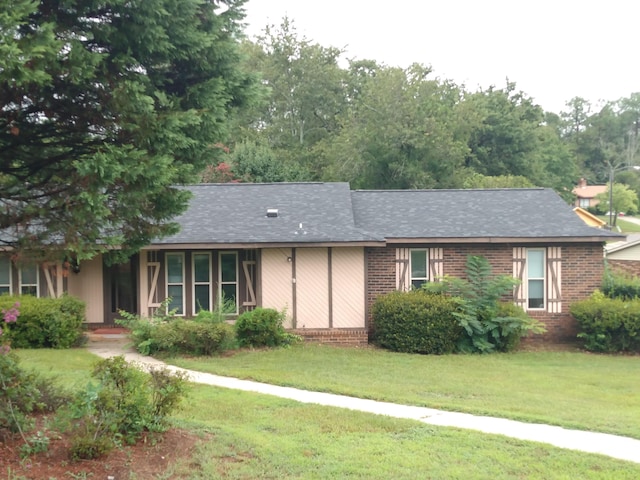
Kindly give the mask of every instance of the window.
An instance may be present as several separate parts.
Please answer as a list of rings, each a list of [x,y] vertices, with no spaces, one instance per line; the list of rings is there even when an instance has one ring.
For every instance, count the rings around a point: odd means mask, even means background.
[[[428,282],[428,251],[425,249],[412,249],[410,253],[410,277],[411,287],[415,289],[420,288],[424,283]]]
[[[544,249],[528,249],[527,254],[527,286],[528,298],[527,305],[529,309],[545,309],[545,253]]]
[[[19,275],[20,293],[24,295],[30,295],[38,297],[39,295],[39,281],[38,268],[36,264],[31,266],[24,266],[19,269]]]
[[[175,311],[177,315],[185,315],[184,304],[184,253],[166,253],[166,274],[167,296],[172,298],[167,307],[167,311]]]
[[[234,313],[237,313],[238,283],[238,278],[237,263],[238,257],[237,252],[220,252],[219,257],[219,297],[228,301],[232,300],[235,304],[236,308]]]
[[[201,310],[211,311],[211,257],[210,253],[194,253],[192,261],[193,267],[193,312],[196,313]]]
[[[590,207],[590,199],[588,198],[580,198],[579,201],[579,207],[583,208],[587,208]]]
[[[0,257],[0,294],[12,294],[12,285],[11,278],[12,272],[10,259],[6,257]]]

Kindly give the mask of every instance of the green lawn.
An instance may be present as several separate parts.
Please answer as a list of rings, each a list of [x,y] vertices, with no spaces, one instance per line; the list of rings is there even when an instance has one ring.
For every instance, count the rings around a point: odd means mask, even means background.
[[[193,387],[183,409],[175,419],[177,425],[202,434],[203,441],[191,457],[167,472],[163,478],[216,479],[324,479],[331,478],[390,479],[436,478],[441,479],[640,479],[640,465],[600,456],[564,450],[544,445],[469,431],[429,426],[413,421],[396,419],[340,409],[299,403],[274,397],[199,385]],[[396,363],[421,367],[426,357],[388,354],[381,352],[313,347],[244,354],[227,359],[215,359],[207,363],[241,362],[243,369],[252,370],[264,360],[273,363],[289,355],[292,360],[309,360],[305,355],[322,355],[328,365],[344,360],[341,370],[359,369],[362,359],[381,361],[386,368]],[[97,358],[84,351],[25,350],[18,352],[23,364],[49,375],[57,375],[66,383],[82,385],[89,377],[88,372]],[[507,355],[479,357],[428,357],[441,363],[430,365],[443,367],[452,360],[467,360],[461,364],[452,364],[444,374],[451,375],[455,369],[476,363],[478,370],[490,370],[492,364],[504,365]],[[551,354],[549,361],[536,360],[541,369],[547,369],[546,363],[560,365],[568,360]],[[614,361],[610,375],[620,373]],[[322,362],[309,370],[322,371]],[[325,372],[325,379],[329,382],[330,372]],[[472,368],[466,377],[474,377]]]
[[[635,233],[640,232],[640,225],[629,221],[625,220],[625,218],[619,216],[616,221],[616,225],[620,228],[621,233]],[[600,215],[601,216],[597,216],[608,224],[609,220],[608,216],[604,216]]]
[[[620,434],[640,439],[640,356],[611,356],[574,352],[519,352],[510,354],[425,356],[393,353],[376,349],[337,348],[315,345],[305,345],[287,349],[241,352],[233,356],[220,358],[179,358],[168,360],[173,364],[190,369],[270,383],[399,403],[559,425],[572,428]]]

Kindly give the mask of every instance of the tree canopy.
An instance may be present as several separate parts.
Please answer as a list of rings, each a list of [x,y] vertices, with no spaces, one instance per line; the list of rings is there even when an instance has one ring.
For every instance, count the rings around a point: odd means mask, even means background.
[[[226,137],[229,116],[251,100],[256,80],[240,68],[239,39],[244,0],[118,0],[106,3],[93,0],[58,1],[4,0],[0,2],[0,222],[1,240],[5,247],[51,246],[53,251],[63,244],[68,254],[84,257],[116,247],[126,255],[153,239],[176,231],[171,219],[186,208],[187,193],[173,186],[194,181],[202,170],[221,152],[215,145]]]

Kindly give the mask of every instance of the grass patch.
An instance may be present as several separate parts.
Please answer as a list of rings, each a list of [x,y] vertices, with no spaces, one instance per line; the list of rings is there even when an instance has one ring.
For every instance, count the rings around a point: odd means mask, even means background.
[[[317,345],[301,345],[292,348],[260,351],[243,351],[233,356],[221,358],[173,358],[168,362],[189,369],[292,387],[342,394],[385,401],[558,425],[576,429],[600,431],[640,438],[640,397],[636,381],[640,376],[640,357],[610,356],[573,352],[518,352],[509,354],[425,356],[395,353],[376,349],[335,348]]]
[[[616,220],[616,226],[619,227],[622,233],[635,233],[640,232],[640,225],[629,221],[624,218],[619,216]],[[608,223],[609,221],[609,217],[600,215],[598,217],[602,220]]]
[[[180,426],[200,433],[203,440],[191,457],[180,462],[171,473],[177,478],[204,479],[216,478],[233,479],[261,478],[268,479],[323,479],[327,478],[396,479],[433,478],[498,479],[640,479],[640,465],[591,454],[569,451],[535,443],[469,431],[424,425],[418,422],[296,402],[269,396],[197,385],[174,420]],[[60,375],[63,381],[74,382],[89,378],[89,371],[98,358],[81,350],[61,350],[41,351],[26,350],[18,352],[24,364],[48,374]],[[386,352],[315,347],[308,350],[314,355],[323,354],[329,362],[349,361],[341,367],[346,371],[356,367],[362,359],[382,361]],[[301,361],[307,348],[238,355],[230,359],[212,359],[211,362],[241,361],[245,369],[253,370],[266,353],[277,354],[268,361],[274,363],[284,352]],[[457,359],[499,361],[508,355],[432,357],[391,354],[387,362],[403,361],[408,366],[413,361],[428,358],[451,361]],[[330,374],[322,363],[308,369],[323,372],[328,384]],[[367,356],[359,357],[357,351]]]

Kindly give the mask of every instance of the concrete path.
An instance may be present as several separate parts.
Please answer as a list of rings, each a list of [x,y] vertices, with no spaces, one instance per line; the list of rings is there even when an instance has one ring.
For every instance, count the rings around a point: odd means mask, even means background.
[[[444,411],[424,407],[408,406],[332,394],[302,390],[198,372],[166,365],[172,371],[186,372],[193,382],[220,387],[271,395],[302,402],[343,408],[399,418],[411,419],[432,425],[461,428],[502,435],[523,440],[545,443],[561,448],[606,455],[615,458],[640,463],[640,440],[608,434],[565,429],[561,427],[527,423],[499,418]],[[122,354],[127,361],[135,362],[145,367],[165,365],[162,361],[136,353],[133,349],[126,347],[128,340],[123,335],[91,335],[87,344],[87,349],[98,356],[105,358]]]

